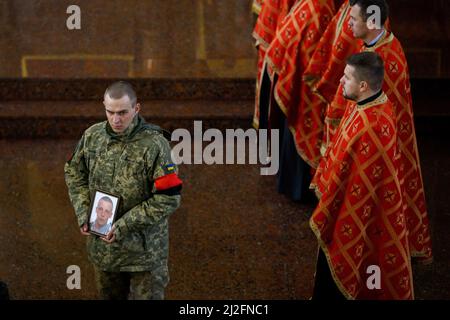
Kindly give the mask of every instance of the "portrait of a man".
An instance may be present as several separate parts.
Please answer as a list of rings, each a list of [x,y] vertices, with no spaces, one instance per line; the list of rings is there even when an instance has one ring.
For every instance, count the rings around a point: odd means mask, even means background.
[[[100,192],[97,192],[92,208],[91,213],[89,224],[89,231],[95,234],[102,235],[106,235],[111,229],[113,221],[117,200],[111,196],[104,194]]]

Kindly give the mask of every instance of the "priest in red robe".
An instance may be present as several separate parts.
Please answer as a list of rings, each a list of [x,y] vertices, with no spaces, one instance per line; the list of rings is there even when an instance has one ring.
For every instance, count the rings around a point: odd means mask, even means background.
[[[272,81],[273,92],[271,94],[269,113],[269,120],[270,128],[280,130],[280,168],[278,174],[278,191],[297,201],[306,201],[314,199],[309,194],[308,188],[311,178],[310,171],[317,166],[320,158],[320,146],[321,136],[317,135],[323,122],[323,113],[315,107],[318,100],[312,93],[310,89],[302,80],[303,73],[320,38],[334,14],[334,0],[303,0],[296,3],[278,31],[266,54],[266,62],[268,66],[274,73]]]
[[[351,101],[347,106],[336,132],[320,164],[322,171],[321,178],[315,187],[320,200],[310,220],[310,225],[316,236],[320,245],[313,299],[414,299],[411,258],[419,253],[429,256],[428,246],[425,251],[418,252],[416,247],[410,246],[412,233],[405,208],[410,201],[402,191],[401,175],[402,165],[399,141],[402,135],[397,125],[395,107],[382,88],[384,73],[383,61],[379,55],[373,52],[363,52],[349,57],[341,82],[342,94],[344,98]],[[421,245],[427,244],[428,230],[420,229]]]
[[[268,70],[264,62],[267,50],[275,36],[276,32],[280,28],[285,17],[289,12],[292,7],[297,0],[266,0],[264,1],[257,1],[256,7],[260,7],[259,15],[253,32],[253,36],[256,41],[255,45],[258,51],[257,74],[255,98],[255,105],[253,122],[253,126],[257,129],[268,129],[268,109],[271,87],[271,80],[272,70]]]
[[[313,92],[321,98],[322,102],[318,108],[327,110],[328,105],[334,100],[339,84],[339,80],[345,67],[346,58],[355,53],[360,52],[360,49],[363,44],[362,40],[354,37],[352,30],[349,24],[350,20],[350,0],[343,0],[339,10],[327,28],[318,45],[304,74],[304,79],[308,85],[312,88]],[[323,127],[322,138],[321,154],[325,153],[326,141],[330,140],[329,131],[335,129],[337,125],[333,118],[330,116],[325,118],[325,123]],[[389,21],[386,21],[385,28],[389,31]]]
[[[430,262],[432,258],[431,239],[429,229],[429,222],[418,150],[414,122],[408,64],[402,46],[394,34],[383,27],[388,15],[389,10],[385,0],[351,0],[350,25],[354,37],[364,41],[359,51],[378,53],[384,61],[385,71],[383,90],[393,105],[396,118],[396,126],[399,137],[400,164],[399,173],[402,192],[405,199],[404,208],[409,233],[409,244],[413,254],[425,263]],[[343,94],[341,85],[327,111],[326,115],[327,119],[328,136],[332,137],[337,127],[332,124],[339,124],[348,104]],[[379,6],[381,15],[380,26],[375,25],[377,21],[369,19],[367,12],[368,8],[374,5]],[[320,168],[313,179],[313,183],[320,179],[321,173]]]

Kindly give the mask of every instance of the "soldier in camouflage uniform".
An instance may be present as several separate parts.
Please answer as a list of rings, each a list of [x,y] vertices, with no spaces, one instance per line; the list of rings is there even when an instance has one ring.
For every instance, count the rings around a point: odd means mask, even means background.
[[[107,121],[96,124],[86,130],[78,144],[74,153],[65,166],[65,177],[71,201],[74,207],[81,233],[87,237],[87,247],[89,260],[94,264],[96,279],[101,298],[106,299],[164,299],[164,291],[169,279],[167,263],[168,257],[168,218],[180,205],[180,191],[182,183],[177,174],[177,166],[172,162],[170,146],[159,127],[146,123],[139,114],[140,106],[136,101],[136,95],[131,85],[125,82],[116,82],[106,90],[104,97]],[[96,190],[103,191],[120,196],[120,205],[116,220],[110,232],[104,237],[97,237],[88,232],[88,219],[90,205]]]

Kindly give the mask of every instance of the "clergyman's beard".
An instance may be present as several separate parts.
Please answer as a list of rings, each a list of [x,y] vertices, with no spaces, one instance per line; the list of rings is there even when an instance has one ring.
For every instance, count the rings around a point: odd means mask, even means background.
[[[345,90],[345,88],[343,88],[343,94],[344,98],[352,101],[357,101],[357,97],[354,95],[348,95]]]

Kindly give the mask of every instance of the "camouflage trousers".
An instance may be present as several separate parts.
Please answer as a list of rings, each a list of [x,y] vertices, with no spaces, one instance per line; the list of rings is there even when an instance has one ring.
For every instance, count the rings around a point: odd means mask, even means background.
[[[101,299],[106,300],[164,300],[164,292],[169,280],[167,269],[167,267],[161,267],[152,271],[136,272],[109,272],[100,270],[95,267],[95,276],[97,288]]]

